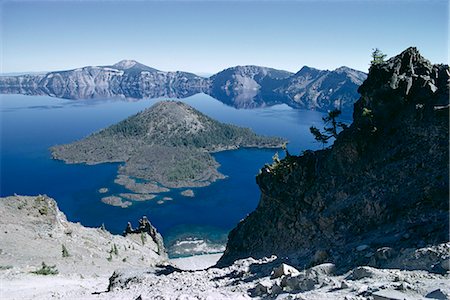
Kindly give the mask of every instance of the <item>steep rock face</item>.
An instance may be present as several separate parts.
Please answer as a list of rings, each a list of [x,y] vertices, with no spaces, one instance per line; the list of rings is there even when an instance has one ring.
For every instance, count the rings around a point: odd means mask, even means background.
[[[269,105],[283,103],[283,99],[278,99],[280,97],[274,93],[275,88],[279,86],[293,74],[289,72],[265,67],[248,65],[250,66],[237,66],[226,69],[210,77],[211,86],[209,94],[215,98],[231,106],[239,108],[253,108],[268,105],[265,101],[271,101]]]
[[[333,71],[325,71],[307,67],[303,67],[300,71],[290,77],[288,81],[281,86],[276,91],[287,96],[299,107],[308,109],[327,110],[338,108],[345,113],[351,112],[355,101],[359,96],[357,92],[358,88],[367,77],[365,73],[345,67],[341,67]]]
[[[218,265],[230,264],[237,258],[252,256],[260,257],[275,254],[281,257],[288,256],[301,266],[328,261],[334,262],[341,269],[367,264],[380,267],[417,268],[439,270],[442,258],[436,256],[433,262],[424,265],[402,257],[425,245],[437,245],[448,241],[449,154],[448,141],[449,68],[444,65],[433,65],[421,56],[415,48],[408,48],[404,52],[382,64],[372,66],[367,79],[359,89],[361,97],[355,105],[353,124],[340,134],[331,148],[315,152],[309,151],[298,157],[290,156],[275,165],[264,167],[256,178],[262,194],[258,207],[230,233],[226,250]]]

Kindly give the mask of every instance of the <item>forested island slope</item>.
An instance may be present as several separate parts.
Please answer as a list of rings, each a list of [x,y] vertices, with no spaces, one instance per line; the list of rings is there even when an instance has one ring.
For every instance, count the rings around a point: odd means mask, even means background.
[[[219,165],[209,153],[214,152],[235,149],[242,147],[279,148],[285,141],[281,138],[260,136],[256,134],[249,129],[221,123],[210,118],[184,103],[175,101],[162,101],[149,108],[114,125],[93,134],[82,140],[69,144],[51,147],[53,158],[63,160],[68,163],[81,163],[94,164],[110,162],[126,162],[118,169],[121,176],[119,182],[135,190],[129,182],[135,178],[143,179],[154,184],[158,183],[170,188],[181,187],[205,186],[216,180],[225,177],[217,171]]]

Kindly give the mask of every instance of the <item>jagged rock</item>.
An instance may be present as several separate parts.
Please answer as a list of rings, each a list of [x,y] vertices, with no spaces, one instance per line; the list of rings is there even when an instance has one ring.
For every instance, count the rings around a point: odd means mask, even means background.
[[[139,222],[139,226],[135,229],[133,229],[130,222],[128,222],[128,223],[124,232],[123,231],[123,236],[125,236],[135,234],[148,234],[155,243],[156,243],[157,247],[157,253],[161,255],[166,255],[166,248],[165,250],[163,239],[161,235],[156,229],[150,222],[146,216],[144,216],[137,222]]]
[[[272,287],[270,291],[270,294],[273,296],[275,296],[283,292],[283,289],[279,284],[275,283]]]
[[[363,278],[370,278],[374,276],[375,274],[374,270],[373,268],[362,266],[364,267],[358,267],[353,270],[352,271],[346,279],[359,280]]]
[[[318,265],[311,268],[307,270],[307,274],[312,274],[316,276],[325,276],[334,275],[336,270],[336,266],[332,263],[323,263],[325,264]]]
[[[447,259],[443,259],[440,264],[443,269],[447,271],[450,271],[450,258],[445,258]]]
[[[272,279],[277,278],[288,275],[295,276],[300,274],[300,272],[296,269],[293,267],[283,263],[278,267],[274,268],[272,273],[271,276]]]
[[[340,289],[345,289],[350,288],[350,286],[347,281],[343,280],[340,285]]]
[[[437,289],[428,293],[425,297],[428,298],[433,299],[446,300],[450,299],[449,295],[445,294],[441,289]]]
[[[296,291],[301,292],[308,291],[314,289],[317,284],[322,283],[318,275],[309,270],[306,272],[301,272],[296,275],[290,275],[283,276],[281,280],[280,285],[284,290],[289,291]]]
[[[270,282],[260,282],[253,288],[255,289],[251,290],[251,294],[254,296],[263,296],[268,294],[271,287],[271,286]]]
[[[395,255],[395,250],[390,247],[384,247],[377,249],[377,250],[375,255],[377,260],[387,260],[391,258]]]
[[[427,256],[431,259],[425,264],[419,264],[412,258],[416,249],[431,245],[437,245],[448,241],[449,221],[449,149],[448,145],[449,127],[449,109],[448,66],[432,64],[421,56],[416,48],[408,49],[383,63],[371,66],[368,77],[359,88],[361,98],[356,102],[351,126],[339,134],[332,147],[317,151],[305,151],[302,156],[291,155],[280,161],[276,168],[263,168],[256,179],[261,191],[261,198],[258,207],[230,233],[227,247],[218,265],[226,265],[238,258],[251,256],[257,258],[271,252],[279,257],[295,258],[299,265],[315,264],[326,261],[335,263],[337,268],[344,272],[357,266],[370,264],[380,267],[433,270],[445,259],[445,255]],[[361,245],[378,245],[393,249],[366,257],[367,253],[354,250]],[[310,259],[316,253],[321,253],[321,259]],[[410,234],[408,240],[401,237],[406,233]],[[437,89],[430,89],[428,83],[432,83]]]

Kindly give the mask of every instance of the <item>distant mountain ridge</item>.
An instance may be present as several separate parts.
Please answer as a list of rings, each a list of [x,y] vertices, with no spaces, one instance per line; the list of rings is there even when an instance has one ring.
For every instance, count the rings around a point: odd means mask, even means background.
[[[123,60],[115,64],[108,66],[90,66],[64,71],[55,71],[44,74],[11,76],[0,76],[0,93],[9,94],[49,95],[56,97],[71,99],[85,99],[107,97],[121,97],[131,99],[166,97],[183,98],[199,93],[205,93],[219,100],[228,105],[238,108],[252,108],[285,103],[291,107],[298,108],[321,110],[327,110],[338,108],[349,114],[353,111],[353,103],[360,97],[356,90],[367,77],[365,73],[345,67],[341,67],[333,71],[316,69],[305,66],[295,74],[287,71],[252,65],[230,67],[207,78],[192,73],[179,71],[173,72],[166,72],[152,68],[133,60]]]

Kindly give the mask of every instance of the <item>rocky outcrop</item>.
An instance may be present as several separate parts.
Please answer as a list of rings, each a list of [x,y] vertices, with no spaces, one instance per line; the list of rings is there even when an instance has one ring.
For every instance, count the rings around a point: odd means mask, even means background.
[[[321,70],[305,67],[295,74],[281,70],[258,66],[237,66],[226,69],[208,78],[204,78],[191,73],[183,72],[164,72],[149,67],[132,60],[124,60],[110,66],[91,66],[65,71],[59,71],[36,75],[6,76],[0,76],[0,93],[15,93],[31,95],[49,95],[55,97],[70,99],[119,98],[130,100],[136,99],[166,97],[184,98],[199,93],[206,93],[226,104],[238,108],[253,108],[285,103],[296,108],[313,109],[326,111],[336,108],[342,109],[344,113],[348,114],[352,112],[353,104],[358,98],[357,88],[366,77],[366,74],[343,66],[333,71]]]
[[[301,156],[290,156],[271,166],[265,166],[256,179],[262,194],[258,207],[230,233],[226,250],[218,265],[228,265],[236,259],[250,256],[259,257],[275,254],[280,257],[289,257],[294,264],[304,266],[325,262],[333,262],[341,271],[359,265],[411,269],[424,269],[442,273],[445,259],[442,255],[431,255],[427,263],[422,265],[413,262],[418,255],[417,248],[448,242],[449,218],[449,149],[448,145],[449,127],[449,70],[447,65],[433,65],[419,54],[416,48],[409,48],[399,55],[383,63],[371,66],[369,75],[359,89],[361,97],[355,104],[353,124],[340,134],[331,148],[313,152],[308,150]]]
[[[162,254],[166,253],[166,251],[164,245],[162,236],[150,222],[146,216],[144,216],[139,220],[139,224],[137,228],[135,229],[134,230],[130,222],[128,222],[127,226],[123,234],[123,236],[133,235],[135,234],[139,234],[144,237],[142,240],[145,240],[145,238],[144,234],[147,234],[151,239],[156,244],[158,248],[157,252],[158,254]]]

